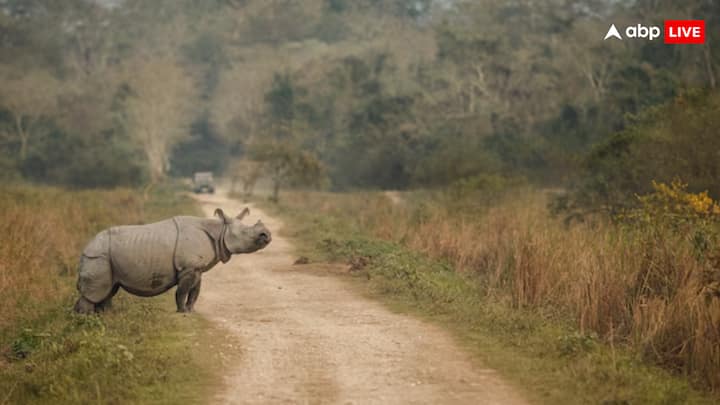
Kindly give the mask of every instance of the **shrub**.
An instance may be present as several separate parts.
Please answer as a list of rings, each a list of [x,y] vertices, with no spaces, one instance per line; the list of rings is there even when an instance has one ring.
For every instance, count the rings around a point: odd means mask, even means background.
[[[564,207],[579,211],[603,210],[616,214],[625,209],[637,206],[636,194],[646,194],[654,191],[651,186],[653,179],[668,184],[677,176],[693,180],[687,189],[693,192],[708,190],[708,195],[715,198],[720,197],[720,163],[716,152],[720,146],[716,132],[720,122],[720,93],[707,91],[688,91],[663,106],[649,109],[632,118],[630,125],[623,131],[615,134],[594,147],[584,161],[585,170],[572,188]]]

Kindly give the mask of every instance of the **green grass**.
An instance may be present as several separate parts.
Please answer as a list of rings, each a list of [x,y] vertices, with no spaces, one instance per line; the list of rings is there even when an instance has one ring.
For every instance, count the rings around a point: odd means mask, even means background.
[[[385,303],[391,309],[421,317],[442,325],[453,333],[456,337],[479,362],[495,369],[522,390],[532,402],[552,404],[598,403],[607,404],[716,404],[719,398],[692,389],[686,379],[645,363],[636,355],[622,347],[611,347],[591,334],[585,334],[572,327],[572,321],[563,319],[556,314],[514,309],[506,302],[490,293],[470,277],[458,273],[450,265],[431,259],[397,244],[369,237],[353,219],[316,214],[291,202],[270,209],[287,220],[288,226],[283,232],[293,239],[302,255],[308,256],[314,261],[346,262],[357,257],[367,258],[368,266],[350,274],[361,290]]]
[[[9,326],[0,330],[0,404],[83,404],[204,403],[220,383],[222,342],[227,342],[229,338],[198,315],[176,314],[172,291],[155,298],[139,298],[120,291],[114,302],[114,307],[106,313],[90,316],[75,315],[71,309],[76,298],[74,270],[69,274],[48,267],[42,285],[62,295],[57,297],[38,292],[35,297],[17,303],[17,307],[8,308],[16,314]],[[179,196],[176,189],[168,186],[154,191],[149,201],[144,202],[132,191],[78,192],[26,187],[18,195],[24,196],[24,204],[41,206],[47,203],[41,199],[53,196],[60,210],[66,199],[77,207],[77,199],[82,198],[82,211],[90,218],[103,218],[108,216],[121,223],[149,222],[179,214],[195,214],[200,211],[191,199]],[[63,248],[76,249],[78,241],[85,241],[106,224],[101,220],[87,219],[98,225],[89,226],[85,234],[54,242]],[[115,200],[118,196],[126,199],[116,205]],[[60,220],[55,226],[65,226]]]
[[[71,299],[66,300],[63,306],[50,311],[34,321],[25,323],[21,331],[14,337],[5,354],[10,360],[2,370],[0,403],[100,403],[104,404],[147,403],[202,403],[216,386],[215,365],[209,359],[213,357],[213,348],[205,345],[218,335],[202,317],[174,313],[174,305],[169,295],[151,299],[142,299],[120,293],[112,310],[105,314],[90,316],[77,315],[67,310],[73,303]]]

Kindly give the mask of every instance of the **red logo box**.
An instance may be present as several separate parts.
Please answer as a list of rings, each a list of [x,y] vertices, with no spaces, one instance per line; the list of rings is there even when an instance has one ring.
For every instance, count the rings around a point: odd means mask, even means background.
[[[664,25],[665,37],[665,44],[703,44],[705,41],[705,20],[666,20]]]

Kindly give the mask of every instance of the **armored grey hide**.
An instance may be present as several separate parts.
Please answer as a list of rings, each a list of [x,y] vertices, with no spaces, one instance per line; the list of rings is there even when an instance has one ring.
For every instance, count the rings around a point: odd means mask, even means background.
[[[164,292],[176,285],[184,273],[191,272],[200,274],[210,269],[220,261],[227,262],[234,253],[252,253],[265,247],[271,240],[270,233],[261,222],[252,226],[246,226],[239,222],[248,211],[231,220],[220,209],[215,213],[221,218],[215,219],[181,216],[148,225],[114,227],[101,232],[84,248],[79,268],[78,290],[83,298],[96,305],[110,299],[120,286],[134,295],[153,296]]]

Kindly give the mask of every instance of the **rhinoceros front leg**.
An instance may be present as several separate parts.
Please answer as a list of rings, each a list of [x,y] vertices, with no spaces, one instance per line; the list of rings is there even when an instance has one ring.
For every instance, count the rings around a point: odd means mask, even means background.
[[[198,297],[200,292],[201,282],[201,273],[198,272],[198,275],[196,283],[189,291],[186,306],[188,312],[192,312],[194,309],[194,305]]]
[[[120,285],[116,284],[112,289],[108,297],[96,305],[96,311],[101,312],[107,311],[108,310],[112,308],[112,300],[113,298],[117,293],[119,289]]]
[[[74,307],[75,312],[82,314],[91,314],[96,312],[96,304],[90,301],[86,298],[81,296],[77,301]]]
[[[189,298],[188,296],[193,287],[199,284],[200,276],[200,272],[192,269],[181,270],[178,276],[178,283],[176,293],[176,300],[177,312],[189,312],[187,302],[189,302]]]

